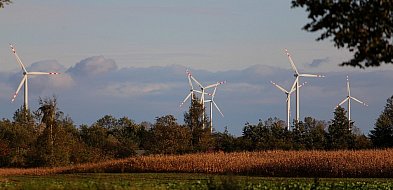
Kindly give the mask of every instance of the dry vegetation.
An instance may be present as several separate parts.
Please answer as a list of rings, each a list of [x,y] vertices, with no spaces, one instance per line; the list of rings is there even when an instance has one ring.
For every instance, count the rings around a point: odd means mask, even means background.
[[[252,152],[230,153],[204,153],[173,156],[169,155],[160,155],[135,157],[98,163],[85,164],[66,167],[48,168],[16,169],[0,169],[0,175],[43,175],[61,173],[74,173],[97,172],[115,173],[126,172],[132,173],[147,172],[205,173],[216,174],[228,174],[291,177],[383,177],[385,178],[393,177],[393,149],[385,150],[344,151],[272,151]]]

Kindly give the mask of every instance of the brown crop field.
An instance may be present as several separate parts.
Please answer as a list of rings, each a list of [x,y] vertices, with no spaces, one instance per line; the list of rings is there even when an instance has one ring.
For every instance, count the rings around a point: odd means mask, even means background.
[[[393,177],[393,149],[388,149],[384,150],[339,151],[270,151],[250,152],[228,153],[204,153],[181,155],[158,155],[135,157],[98,163],[93,163],[63,167],[49,168],[36,168],[24,169],[6,168],[0,169],[0,176],[15,175],[42,175],[72,173],[124,173],[197,173],[220,174],[243,175],[250,175],[272,177],[320,177],[339,178],[343,177],[370,178],[389,178]]]

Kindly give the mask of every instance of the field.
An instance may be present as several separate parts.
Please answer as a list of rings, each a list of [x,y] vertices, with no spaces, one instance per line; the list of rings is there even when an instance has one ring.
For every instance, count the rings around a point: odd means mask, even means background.
[[[251,152],[229,153],[207,153],[180,155],[159,155],[135,157],[98,163],[94,163],[55,168],[5,169],[0,169],[0,176],[15,175],[41,175],[56,174],[79,173],[196,173],[215,174],[256,176],[267,177],[307,177],[312,178],[316,177],[323,178],[393,178],[393,149],[387,149],[385,150],[340,151],[273,151]]]
[[[271,151],[228,153],[217,152],[181,155],[160,155],[133,157],[103,162],[52,168],[31,168],[27,169],[9,168],[0,169],[0,188],[11,189],[27,188],[36,189],[43,187],[51,187],[48,189],[98,189],[102,187],[106,189],[147,189],[151,188],[190,189],[243,189],[278,189],[285,187],[292,189],[322,189],[326,188],[343,189],[393,189],[393,180],[383,179],[393,177],[393,148],[384,150],[338,151]]]
[[[96,173],[94,174],[60,174],[44,176],[11,176],[0,178],[0,189],[74,189],[133,189],[197,189],[262,189],[389,189],[393,188],[393,179],[323,179],[301,178],[274,178],[258,177],[236,176],[211,175],[207,174],[184,174],[162,173],[118,174]]]

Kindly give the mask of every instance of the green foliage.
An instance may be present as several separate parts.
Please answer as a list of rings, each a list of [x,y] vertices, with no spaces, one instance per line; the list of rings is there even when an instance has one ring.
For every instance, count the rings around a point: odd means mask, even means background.
[[[213,135],[215,140],[215,150],[217,151],[232,152],[238,150],[237,144],[238,144],[237,138],[232,135],[228,132],[227,127],[225,127],[225,129],[223,133],[219,132],[215,132]]]
[[[74,148],[79,141],[77,137],[75,128],[71,119],[64,117],[64,114],[58,110],[57,105],[57,101],[55,97],[51,98],[53,99],[48,98],[39,100],[40,107],[36,113],[37,118],[41,118],[41,122],[40,126],[43,128],[43,132],[38,133],[38,137],[35,145],[35,149],[32,160],[33,160],[33,165],[40,166],[61,166],[68,165],[72,163],[73,152]]]
[[[180,125],[176,122],[176,118],[171,115],[166,115],[168,116],[157,117],[156,122],[151,130],[152,137],[149,139],[150,143],[149,151],[150,149],[151,153],[168,154],[180,154],[190,152],[191,148],[191,132],[189,128]]]
[[[211,149],[214,144],[214,140],[212,136],[211,131],[209,127],[209,121],[207,120],[205,109],[198,98],[194,98],[192,101],[191,105],[189,108],[189,112],[184,113],[184,120],[185,124],[191,131],[191,145],[193,150],[196,151],[206,151],[210,149]]]
[[[359,189],[393,189],[393,182],[389,179],[372,179],[368,178],[362,179],[355,179],[341,178],[335,179],[329,178],[323,179],[313,178],[277,178],[255,177],[236,176],[214,175],[186,174],[174,174],[168,173],[154,174],[150,173],[132,174],[101,174],[68,174],[45,176],[41,176],[39,181],[36,176],[12,176],[4,180],[0,180],[0,188],[12,190],[21,189],[79,189],[83,190],[96,189],[184,189],[196,190],[211,189],[223,189],[227,190],[234,189],[269,189],[273,190],[292,189],[313,189],[317,190],[328,189],[338,189],[342,190]]]
[[[323,40],[328,38],[332,38],[334,45],[338,48],[345,48],[354,53],[354,57],[350,60],[341,64],[342,65],[358,66],[362,68],[372,66],[380,66],[381,63],[393,63],[393,43],[392,39],[393,27],[393,1],[385,0],[364,0],[342,1],[335,0],[331,1],[299,0],[292,0],[292,8],[297,7],[305,7],[308,13],[308,17],[311,21],[304,26],[303,29],[310,32],[317,32],[321,34],[317,40]]]
[[[9,166],[18,167],[22,166],[26,167],[28,164],[28,157],[31,150],[31,144],[34,144],[37,138],[37,135],[33,127],[28,125],[23,125],[17,122],[12,122],[8,120],[3,119],[0,123],[0,144],[3,148],[0,154],[0,160],[2,160],[0,166]]]
[[[375,124],[375,126],[373,130],[371,130],[369,135],[372,142],[375,147],[383,148],[392,147],[393,147],[393,96],[391,96],[387,101],[387,102],[383,111],[380,115]]]
[[[264,122],[260,120],[258,124],[254,125],[247,123],[243,129],[242,144],[243,150],[248,150],[250,151],[257,150],[284,149],[284,150],[289,149],[292,147],[291,141],[290,132],[286,130],[285,123],[277,118],[270,118]]]
[[[322,121],[318,121],[313,118],[309,117],[306,117],[303,122],[296,123],[292,132],[294,144],[294,149],[312,150],[317,149],[325,149],[327,141],[326,137],[327,133],[325,132],[325,128],[326,124]]]
[[[353,122],[349,122],[347,117],[346,116],[346,112],[343,107],[338,106],[335,110],[334,114],[334,118],[329,126],[328,131],[329,132],[328,137],[328,148],[331,149],[350,149],[354,148],[354,136],[351,132],[352,126],[353,126]]]

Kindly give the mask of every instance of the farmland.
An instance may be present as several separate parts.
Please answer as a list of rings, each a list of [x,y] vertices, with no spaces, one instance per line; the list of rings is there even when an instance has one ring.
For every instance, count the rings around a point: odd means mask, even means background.
[[[82,173],[197,173],[227,175],[239,175],[269,177],[305,177],[312,178],[316,177],[321,178],[389,178],[393,177],[393,149],[385,149],[387,150],[331,151],[272,151],[250,152],[228,153],[219,152],[211,153],[203,153],[180,155],[157,155],[134,157],[124,159],[95,163],[83,164],[63,167],[18,169],[6,168],[0,169],[0,176],[29,175],[40,175]]]
[[[320,179],[312,178],[274,178],[260,177],[221,175],[197,174],[152,173],[137,173],[117,174],[97,173],[93,174],[61,174],[42,176],[16,176],[0,177],[0,188],[13,190],[14,189],[391,189],[393,186],[393,180],[389,179],[358,179],[348,178],[342,179],[324,178]]]

